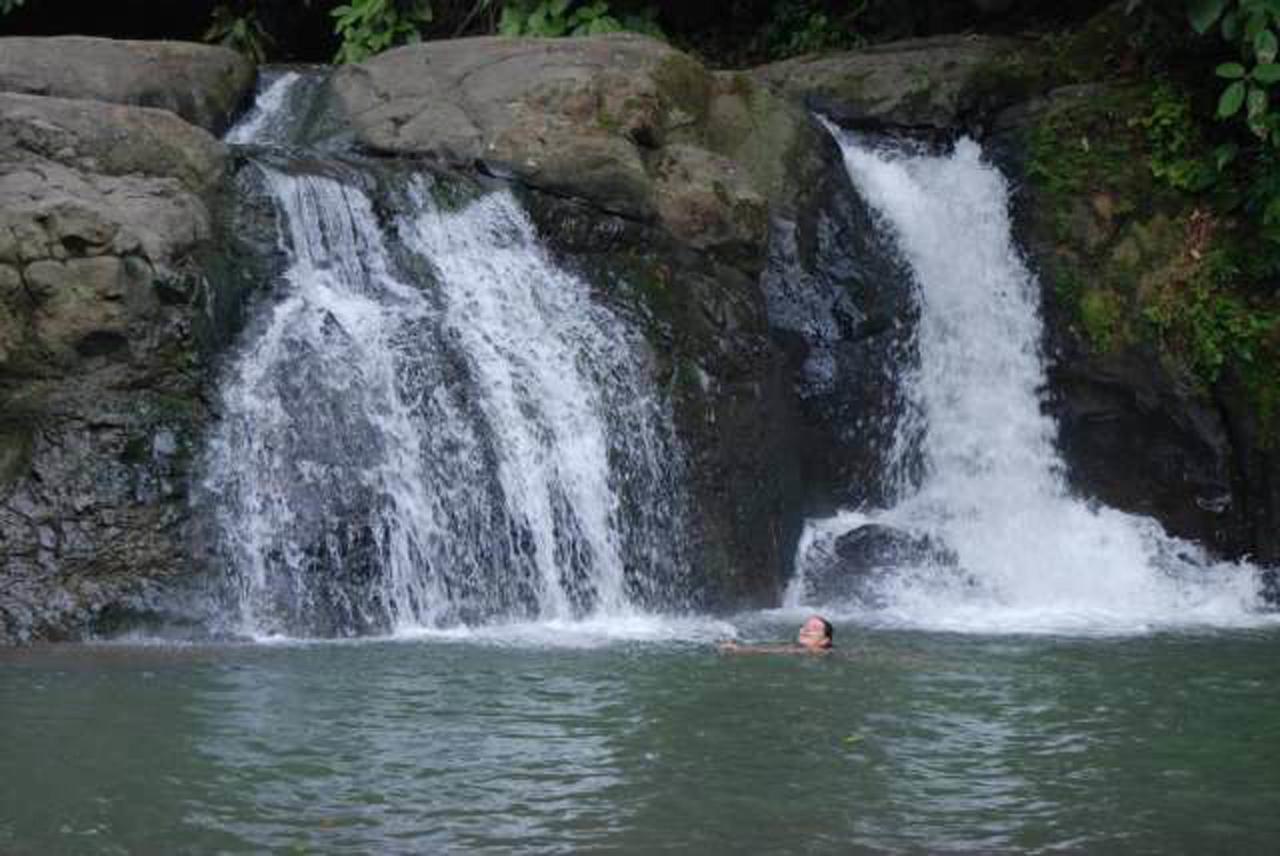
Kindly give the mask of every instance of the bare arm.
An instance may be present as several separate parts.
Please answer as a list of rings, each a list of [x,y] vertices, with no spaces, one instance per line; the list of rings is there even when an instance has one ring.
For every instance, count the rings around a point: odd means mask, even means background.
[[[722,642],[718,647],[718,652],[726,654],[816,654],[820,655],[830,653],[830,649],[811,649],[795,644],[751,645],[743,645],[734,641]]]

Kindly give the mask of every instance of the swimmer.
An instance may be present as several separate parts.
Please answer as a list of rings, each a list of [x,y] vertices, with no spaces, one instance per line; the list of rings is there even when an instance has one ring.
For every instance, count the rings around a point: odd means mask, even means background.
[[[719,651],[726,653],[778,653],[801,654],[826,654],[832,650],[834,630],[830,622],[819,615],[813,615],[804,622],[800,629],[795,643],[787,645],[741,645],[734,640],[719,644]]]

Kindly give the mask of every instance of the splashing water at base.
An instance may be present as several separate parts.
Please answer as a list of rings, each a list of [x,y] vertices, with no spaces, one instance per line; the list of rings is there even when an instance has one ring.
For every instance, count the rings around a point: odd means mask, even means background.
[[[927,156],[873,148],[842,136],[845,163],[856,186],[892,234],[913,275],[921,310],[918,338],[919,365],[901,378],[922,422],[904,418],[895,455],[919,454],[925,467],[920,485],[898,484],[899,502],[888,510],[846,513],[808,525],[786,605],[801,606],[813,591],[811,575],[832,562],[837,538],[872,524],[941,546],[944,555],[891,568],[872,568],[861,592],[833,609],[877,622],[970,631],[1019,632],[1140,632],[1156,626],[1199,624],[1248,624],[1273,620],[1259,611],[1259,575],[1250,565],[1214,562],[1197,546],[1166,535],[1154,520],[1086,503],[1068,493],[1055,443],[1056,425],[1041,409],[1040,392],[1045,383],[1037,286],[1012,243],[1006,182],[971,140],[961,140],[949,156]]]

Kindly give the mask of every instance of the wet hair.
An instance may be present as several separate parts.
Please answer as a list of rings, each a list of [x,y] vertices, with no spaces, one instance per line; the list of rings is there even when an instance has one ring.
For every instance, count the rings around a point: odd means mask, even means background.
[[[826,619],[820,616],[813,616],[819,619],[823,625],[825,638],[832,643],[834,642],[834,629],[832,624]]]

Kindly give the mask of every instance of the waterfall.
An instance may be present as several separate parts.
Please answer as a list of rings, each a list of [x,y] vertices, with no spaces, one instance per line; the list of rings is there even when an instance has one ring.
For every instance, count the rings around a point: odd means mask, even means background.
[[[301,69],[267,69],[260,72],[257,94],[253,104],[243,117],[225,134],[224,141],[231,144],[280,145],[292,142],[304,125],[324,82],[324,76]]]
[[[832,566],[840,538],[862,537],[880,560],[832,609],[846,609],[875,621],[968,630],[1122,630],[1181,623],[1240,623],[1257,619],[1258,575],[1250,566],[1215,563],[1197,546],[1166,535],[1155,521],[1093,504],[1070,495],[1055,443],[1056,426],[1040,405],[1045,379],[1037,284],[1012,243],[1006,182],[971,140],[961,140],[949,155],[935,156],[871,147],[838,132],[849,174],[911,270],[919,303],[918,364],[904,370],[900,380],[910,403],[888,471],[924,474],[895,486],[896,499],[889,508],[851,510],[829,519],[809,522],[786,601],[794,607],[816,599],[819,575]],[[903,465],[913,455],[920,466]]]
[[[642,337],[615,313],[593,300],[588,283],[558,266],[540,245],[532,223],[509,191],[491,192],[449,211],[436,202],[428,173],[377,191],[372,166],[299,158],[277,149],[269,156],[249,155],[276,210],[286,269],[223,371],[216,426],[207,445],[197,503],[212,514],[216,556],[226,569],[228,630],[251,635],[350,635],[512,620],[567,620],[595,616],[627,616],[684,606],[682,465],[667,405],[652,384],[651,356]],[[290,137],[276,119],[252,115],[228,136],[261,144],[254,126],[274,139]],[[283,78],[266,92],[279,105],[296,82]],[[372,198],[376,191],[395,201],[380,220]]]

